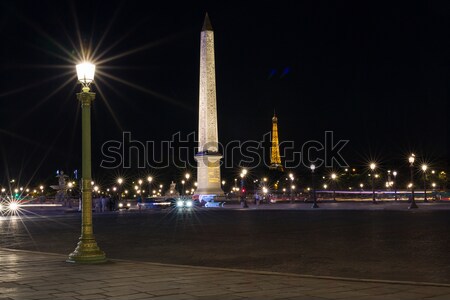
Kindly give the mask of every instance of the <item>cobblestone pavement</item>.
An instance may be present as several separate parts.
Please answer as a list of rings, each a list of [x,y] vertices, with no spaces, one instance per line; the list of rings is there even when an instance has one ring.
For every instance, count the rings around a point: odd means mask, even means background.
[[[65,262],[66,257],[62,255],[28,251],[0,249],[0,299],[59,299],[63,300],[76,299],[83,300],[106,299],[257,299],[410,299],[450,299],[450,285],[406,282],[392,282],[321,278],[300,275],[215,268],[183,266],[119,260],[111,260],[101,265],[78,265]]]

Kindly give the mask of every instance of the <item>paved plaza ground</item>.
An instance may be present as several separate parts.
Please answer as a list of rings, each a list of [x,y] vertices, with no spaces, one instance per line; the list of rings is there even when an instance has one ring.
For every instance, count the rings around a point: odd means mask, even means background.
[[[119,260],[113,260],[101,265],[75,265],[64,262],[65,256],[45,253],[0,249],[0,300],[15,299],[21,300],[30,299],[92,300],[97,299],[236,299],[385,299],[450,299],[450,285],[428,285],[417,283],[390,283],[379,281],[364,281],[314,278],[289,274],[213,268],[170,265]]]
[[[115,299],[144,299],[157,296],[166,299],[188,299],[195,298],[234,299],[247,298],[264,299],[287,298],[300,299],[329,298],[382,299],[402,299],[423,298],[448,299],[450,295],[450,242],[448,238],[450,229],[450,205],[446,203],[419,204],[419,210],[407,210],[408,203],[320,203],[321,209],[311,209],[309,203],[251,206],[243,210],[237,205],[230,205],[226,208],[198,209],[191,211],[125,211],[94,214],[94,230],[98,244],[107,254],[109,262],[103,265],[89,266],[72,265],[63,262],[75,247],[80,232],[80,214],[64,208],[51,211],[35,208],[19,218],[0,217],[0,258],[2,262],[0,272],[0,299]]]

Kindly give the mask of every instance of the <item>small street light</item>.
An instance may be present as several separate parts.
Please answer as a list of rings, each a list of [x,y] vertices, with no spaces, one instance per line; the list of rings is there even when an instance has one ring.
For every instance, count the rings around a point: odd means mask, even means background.
[[[292,172],[291,174],[290,172],[289,177],[291,181],[290,197],[290,203],[294,203],[294,189],[291,187],[295,186],[293,184],[294,180],[294,176]]]
[[[414,188],[414,167],[415,155],[413,154],[412,153],[408,160],[410,164],[410,170],[411,188],[411,203],[409,207],[409,209],[417,209],[418,207],[415,201]]]
[[[398,173],[396,172],[398,171],[393,171],[394,181],[393,183],[394,187],[394,201],[397,201],[397,186],[396,177]]]
[[[184,195],[185,188],[184,190],[185,182],[185,180],[183,180],[181,181],[182,185],[181,195]]]
[[[148,186],[149,186],[148,191],[149,197],[151,197],[151,187],[153,179],[153,178],[152,176],[148,176],[147,178]]]
[[[373,204],[376,204],[375,193],[375,185],[374,180],[375,176],[374,175],[374,171],[376,167],[376,165],[375,163],[371,163],[370,165],[371,173],[372,189],[372,200]]]
[[[189,174],[191,173],[186,173],[185,176],[186,180],[186,184],[187,184],[189,180],[191,175]],[[186,194],[188,194],[187,192]]]
[[[426,181],[427,174],[426,173],[428,166],[425,164],[424,163],[421,167],[421,168],[423,172],[423,177],[424,193],[424,202],[428,202],[427,196]]]
[[[245,194],[244,183],[245,177],[248,171],[246,170],[248,169],[243,169],[240,175],[241,179],[240,184],[240,188],[241,204],[243,208],[248,208],[248,205],[245,198]]]
[[[312,181],[313,195],[313,203],[312,208],[319,208],[319,206],[317,204],[316,189],[314,179],[314,172],[316,168],[317,167],[313,164],[310,165]]]
[[[332,173],[331,176],[331,178],[333,182],[332,185],[333,183],[333,201],[336,202],[335,192],[336,188],[336,181],[337,177],[336,173]]]
[[[124,182],[123,178],[119,177],[117,180],[118,185],[119,185],[118,189],[119,201],[123,200],[122,199],[122,189],[121,191],[122,183]]]

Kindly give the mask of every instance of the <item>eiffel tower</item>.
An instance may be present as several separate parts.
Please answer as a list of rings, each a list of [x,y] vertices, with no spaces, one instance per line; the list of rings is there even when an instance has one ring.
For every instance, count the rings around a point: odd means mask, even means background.
[[[277,118],[275,113],[274,111],[274,115],[272,119],[272,137],[271,158],[271,163],[269,167],[269,169],[273,170],[277,170],[283,172],[284,170],[283,165],[282,167],[280,152],[279,148],[278,131]]]

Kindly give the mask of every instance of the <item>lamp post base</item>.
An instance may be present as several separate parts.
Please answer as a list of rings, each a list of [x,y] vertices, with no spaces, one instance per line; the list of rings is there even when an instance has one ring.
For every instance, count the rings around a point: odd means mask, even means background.
[[[319,208],[318,204],[317,203],[313,203],[312,208]]]
[[[409,205],[408,209],[417,209],[418,207],[416,203],[415,202],[411,202],[410,207]]]
[[[69,255],[69,259],[65,262],[74,263],[80,263],[91,264],[102,263],[106,262],[106,257],[104,252],[100,250],[95,240],[93,239],[80,239],[75,250]]]

